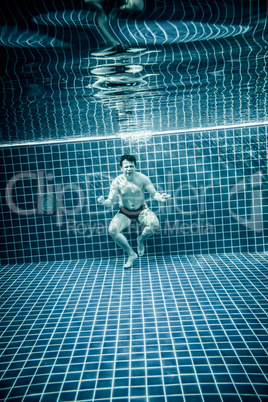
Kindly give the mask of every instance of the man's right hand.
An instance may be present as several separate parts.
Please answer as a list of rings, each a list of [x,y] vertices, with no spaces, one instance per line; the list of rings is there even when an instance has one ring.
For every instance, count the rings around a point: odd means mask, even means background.
[[[98,198],[97,201],[100,204],[105,206],[106,207],[110,208],[113,204],[113,203],[110,199],[106,199],[102,196]]]

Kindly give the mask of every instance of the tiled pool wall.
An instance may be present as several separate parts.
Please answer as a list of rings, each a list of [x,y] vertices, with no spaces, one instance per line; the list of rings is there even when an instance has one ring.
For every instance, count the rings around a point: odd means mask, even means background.
[[[267,174],[267,126],[250,128],[158,135],[153,136],[147,143],[131,144],[118,138],[113,139],[13,146],[0,148],[2,169],[1,186],[3,234],[2,239],[2,263],[12,263],[116,257],[123,254],[108,233],[108,224],[118,209],[118,202],[110,210],[96,204],[100,195],[108,196],[110,182],[121,172],[119,164],[120,156],[126,153],[134,154],[138,160],[137,169],[149,177],[158,191],[170,193],[172,197],[167,203],[158,203],[146,195],[146,203],[159,216],[161,230],[147,241],[147,254],[200,254],[261,252],[268,249],[268,197]],[[135,249],[137,232],[142,228],[133,223],[126,233]]]

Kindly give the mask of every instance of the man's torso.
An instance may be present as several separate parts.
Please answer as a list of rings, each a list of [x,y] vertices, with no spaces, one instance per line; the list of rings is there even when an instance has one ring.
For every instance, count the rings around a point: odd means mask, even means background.
[[[132,210],[136,210],[140,208],[144,204],[144,200],[145,180],[146,176],[138,172],[135,172],[134,177],[132,181],[127,180],[124,175],[120,175],[115,181],[116,186],[120,197],[120,205],[128,209]]]

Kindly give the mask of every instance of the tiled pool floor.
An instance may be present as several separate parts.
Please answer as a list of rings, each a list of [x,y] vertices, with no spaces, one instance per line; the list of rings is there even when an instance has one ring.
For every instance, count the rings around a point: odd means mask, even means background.
[[[1,385],[1,401],[47,402],[59,401],[178,402],[203,401],[207,402],[268,401],[268,318],[267,313],[268,253],[258,254],[142,257],[131,270],[123,270],[123,260],[89,260],[1,266],[1,362],[0,367]]]

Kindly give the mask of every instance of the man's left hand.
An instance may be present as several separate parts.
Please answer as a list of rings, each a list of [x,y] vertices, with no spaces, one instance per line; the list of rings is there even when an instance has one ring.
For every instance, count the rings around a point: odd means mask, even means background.
[[[172,196],[165,193],[164,193],[162,194],[161,195],[159,201],[162,201],[163,202],[167,200]]]

